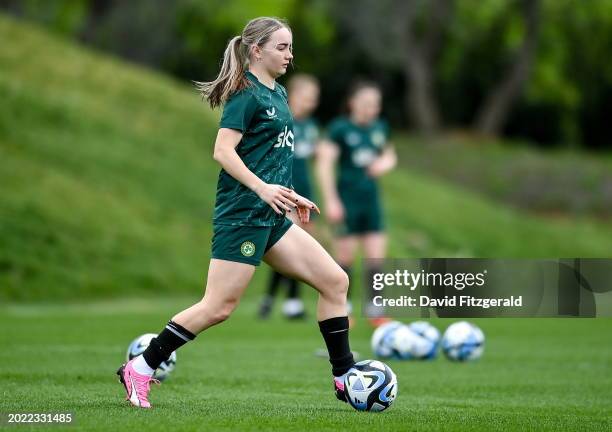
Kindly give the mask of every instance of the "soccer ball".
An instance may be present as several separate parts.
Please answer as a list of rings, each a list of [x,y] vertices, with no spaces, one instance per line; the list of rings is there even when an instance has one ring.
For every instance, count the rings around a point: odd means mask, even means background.
[[[450,325],[445,332],[442,339],[442,349],[447,358],[456,361],[467,361],[477,359],[483,355],[485,338],[481,329],[475,325],[466,321],[460,321]]]
[[[395,330],[403,325],[401,322],[396,321],[392,321],[379,326],[373,333],[371,340],[371,345],[374,355],[380,358],[392,358],[394,355],[393,347],[392,343]]]
[[[415,333],[405,324],[402,324],[394,330],[390,338],[390,345],[392,352],[391,358],[402,360],[409,360],[425,354],[430,344],[426,340]]]
[[[425,321],[416,321],[407,326],[422,339],[418,339],[413,352],[414,357],[420,359],[432,359],[436,357],[437,349],[440,339],[440,332],[435,326]]]
[[[148,333],[138,337],[131,342],[128,348],[126,355],[127,361],[132,359],[143,353],[150,343],[153,338],[158,334]],[[176,352],[172,352],[170,358],[164,362],[161,363],[154,373],[153,377],[161,381],[165,380],[168,376],[175,368],[177,357]]]
[[[398,389],[398,385],[396,376],[390,368],[385,364],[376,360],[365,360],[355,364],[345,375],[344,383],[345,393],[349,403],[352,407],[359,411],[368,411],[379,412],[385,410],[393,403],[397,396]]]
[[[431,358],[435,355],[437,344],[413,331],[410,327],[397,321],[393,321],[385,324],[377,328],[373,334],[371,341],[372,350],[376,356],[380,358],[406,360]]]

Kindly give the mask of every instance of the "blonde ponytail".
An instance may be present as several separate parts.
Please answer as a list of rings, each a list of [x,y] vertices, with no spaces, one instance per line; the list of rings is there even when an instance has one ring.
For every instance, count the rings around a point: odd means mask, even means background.
[[[212,108],[219,106],[225,102],[231,94],[248,86],[248,81],[244,74],[248,58],[247,53],[247,47],[242,42],[242,36],[236,36],[230,40],[224,54],[221,69],[219,74],[215,80],[211,82],[195,82],[197,90],[201,93],[202,99],[206,99]]]
[[[236,36],[230,40],[224,53],[221,69],[216,79],[210,82],[194,82],[204,101],[205,98],[213,109],[225,103],[232,94],[247,87],[251,84],[245,75],[250,59],[250,47],[254,45],[263,46],[269,39],[273,32],[283,27],[290,30],[288,26],[284,21],[277,18],[261,17],[252,20],[246,25],[241,36]]]

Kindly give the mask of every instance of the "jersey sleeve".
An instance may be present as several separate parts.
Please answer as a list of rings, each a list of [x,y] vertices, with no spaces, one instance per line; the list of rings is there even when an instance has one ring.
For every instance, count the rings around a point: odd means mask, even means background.
[[[287,91],[285,87],[278,83],[274,84],[277,85],[278,85],[280,90],[280,92],[283,97],[288,104],[288,95]]]
[[[390,136],[390,128],[389,123],[385,120],[381,120],[381,128],[384,134],[387,141],[389,140]]]
[[[252,92],[246,89],[236,93],[229,98],[225,104],[219,127],[224,128],[236,129],[244,133],[248,130],[257,108],[257,102],[255,97]]]
[[[343,137],[343,126],[341,120],[333,120],[328,126],[325,135],[329,140],[333,141],[336,145],[341,146]]]
[[[314,119],[311,119],[309,126],[309,130],[308,139],[313,142],[311,143],[317,144],[317,143],[321,136],[318,122]]]

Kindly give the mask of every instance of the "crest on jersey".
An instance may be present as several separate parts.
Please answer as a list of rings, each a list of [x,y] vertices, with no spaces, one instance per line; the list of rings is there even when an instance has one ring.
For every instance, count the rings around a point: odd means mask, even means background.
[[[386,139],[385,135],[382,131],[378,130],[374,131],[370,134],[370,138],[373,144],[377,147],[382,147],[385,143]]]
[[[361,136],[356,132],[350,132],[346,134],[345,139],[347,144],[352,147],[357,146],[361,141]]]

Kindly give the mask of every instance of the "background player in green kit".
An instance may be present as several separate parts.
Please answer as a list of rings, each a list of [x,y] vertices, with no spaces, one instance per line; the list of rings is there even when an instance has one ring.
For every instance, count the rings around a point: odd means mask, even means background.
[[[386,239],[380,193],[377,178],[392,170],[396,163],[395,151],[388,141],[389,130],[386,123],[379,118],[381,107],[382,97],[380,89],[373,83],[363,82],[355,85],[349,92],[348,103],[349,114],[335,119],[329,125],[327,133],[328,139],[320,145],[318,161],[318,171],[328,221],[336,225],[337,234],[335,244],[337,261],[350,276],[358,245],[362,244],[365,258],[370,259],[384,258],[386,253]],[[365,269],[368,274],[379,271],[374,267]],[[374,319],[370,321],[374,325],[380,324],[380,320]],[[337,179],[335,175],[336,163],[338,167]]]
[[[294,147],[293,168],[293,187],[298,194],[312,201],[313,197],[309,171],[309,161],[314,155],[319,135],[319,129],[317,123],[311,116],[318,103],[319,95],[319,84],[315,77],[305,74],[294,74],[288,82],[288,102],[293,118]],[[284,285],[288,287],[287,298],[283,305],[283,313],[288,319],[305,318],[304,304],[300,297],[299,283],[296,279],[288,278],[277,272],[272,270],[267,292],[260,305],[259,316],[264,319],[270,314],[276,294],[280,286]],[[314,235],[314,226],[312,222],[302,223],[296,214],[292,213],[287,216],[311,235]]]
[[[176,350],[206,329],[227,319],[235,308],[253,276],[256,267],[262,259],[279,272],[306,282],[318,291],[317,320],[329,353],[336,396],[346,402],[342,377],[354,363],[349,344],[346,299],[348,284],[348,276],[315,239],[284,216],[295,211],[302,222],[308,222],[310,210],[319,210],[313,203],[290,189],[294,138],[286,90],[274,80],[285,73],[292,59],[292,34],[287,24],[277,19],[264,17],[250,21],[241,34],[230,41],[225,51],[220,73],[213,82],[199,83],[199,88],[212,107],[225,104],[214,149],[214,158],[222,167],[219,177],[213,226],[212,255],[209,266],[206,288],[202,300],[175,315],[141,355],[121,366],[117,372],[127,394],[126,399],[136,406],[146,408],[151,406],[148,400],[153,371]]]

